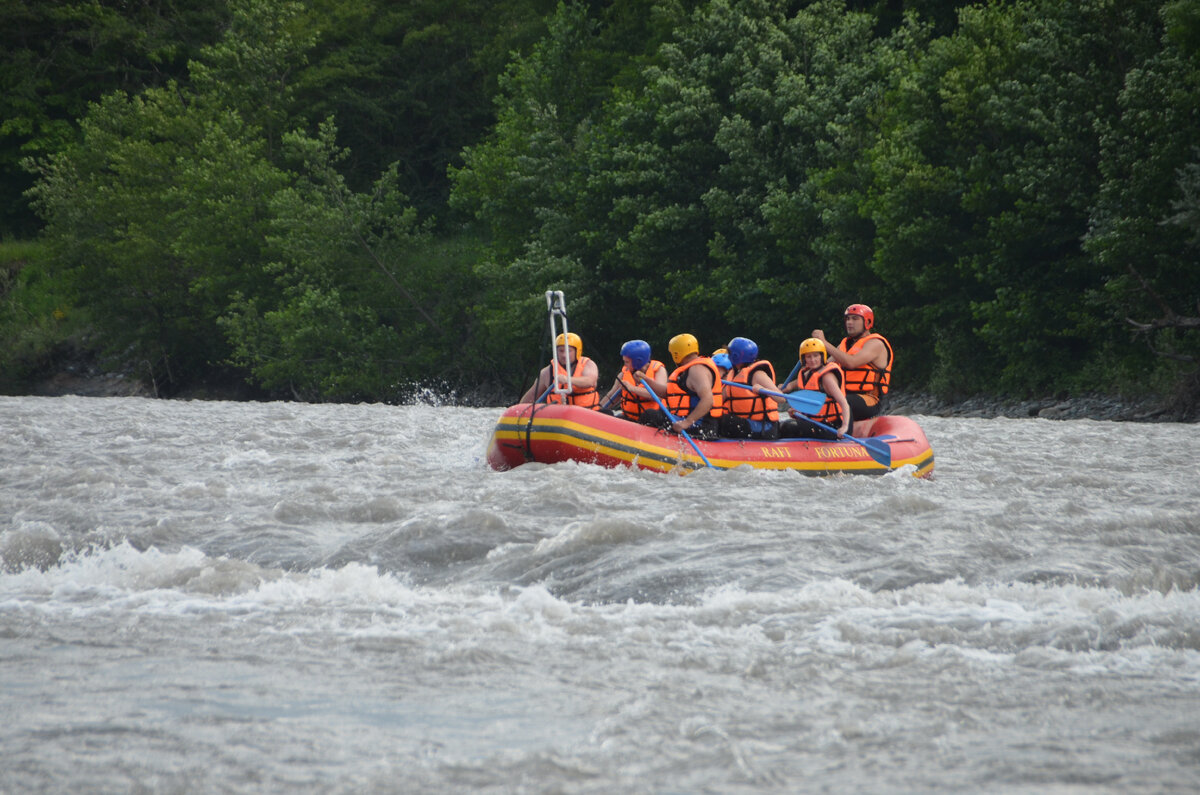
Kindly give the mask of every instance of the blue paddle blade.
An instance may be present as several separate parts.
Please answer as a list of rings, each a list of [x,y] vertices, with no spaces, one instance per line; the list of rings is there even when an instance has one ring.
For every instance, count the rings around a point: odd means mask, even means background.
[[[889,445],[885,442],[875,439],[862,439],[846,436],[849,439],[863,446],[874,461],[882,465],[889,468],[891,467],[891,450]]]
[[[790,406],[798,412],[806,414],[816,414],[820,412],[826,401],[826,396],[823,392],[815,390],[802,390],[785,395]]]

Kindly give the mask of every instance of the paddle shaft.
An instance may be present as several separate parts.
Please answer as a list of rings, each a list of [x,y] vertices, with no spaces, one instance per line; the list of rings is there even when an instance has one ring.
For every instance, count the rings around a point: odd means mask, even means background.
[[[753,391],[757,394],[763,394],[785,399],[794,410],[807,414],[818,414],[826,401],[825,393],[815,390],[802,390],[789,394],[769,390],[750,384],[722,379],[723,384]]]
[[[783,382],[785,386],[795,378],[802,366],[802,360],[798,360],[796,364],[789,373],[787,377]]]
[[[845,434],[841,437],[861,445],[876,462],[890,469],[891,463],[891,451],[886,442],[872,439],[862,439]],[[817,426],[835,433],[839,433],[837,429],[809,417],[810,422]]]
[[[674,423],[680,420],[671,413],[650,385],[648,379],[640,375],[639,378],[655,402],[663,412],[666,417]],[[685,429],[680,428],[679,432],[703,461],[706,466],[710,468],[714,468],[707,458]]]

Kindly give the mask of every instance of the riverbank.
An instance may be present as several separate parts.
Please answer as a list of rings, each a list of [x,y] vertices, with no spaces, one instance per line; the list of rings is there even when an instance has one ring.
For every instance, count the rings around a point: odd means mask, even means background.
[[[893,414],[972,418],[1036,418],[1056,420],[1087,419],[1130,422],[1193,422],[1200,418],[1181,410],[1165,406],[1161,398],[1148,398],[1138,401],[1099,395],[1065,398],[1047,398],[1016,401],[980,396],[953,403],[924,393],[897,393],[890,398],[887,411]],[[156,397],[153,389],[137,379],[120,374],[82,373],[65,371],[39,382],[30,393],[37,396]],[[250,400],[246,390],[233,386],[209,386],[188,390],[174,397],[178,399],[221,400]]]
[[[1190,422],[1198,419],[1195,415],[1165,404],[1161,397],[1153,397],[1134,401],[1111,396],[1095,395],[1066,398],[1047,398],[1023,400],[1008,400],[984,396],[973,397],[959,402],[947,402],[931,395],[918,393],[902,394],[892,396],[887,409],[888,413],[907,415],[917,414],[948,417],[979,418],[1009,417],[1014,418],[1036,418],[1056,420],[1086,419],[1135,422]]]
[[[1158,395],[1135,400],[1113,396],[1093,395],[1064,398],[1051,397],[1021,400],[977,396],[959,401],[948,401],[926,393],[900,391],[890,395],[887,410],[890,414],[975,418],[1036,418],[1056,420],[1087,419],[1130,422],[1194,422],[1200,419],[1197,406],[1173,405]],[[57,371],[35,383],[28,393],[35,396],[162,397],[153,386],[133,374],[104,372],[89,358],[79,357],[64,363]],[[242,381],[231,379],[226,382],[197,385],[170,396],[175,399],[247,401],[263,398]],[[477,406],[493,403],[498,406],[506,405],[504,396],[495,395],[490,401],[485,395],[473,395],[465,402]],[[452,395],[438,401],[448,404],[464,403],[461,395]]]

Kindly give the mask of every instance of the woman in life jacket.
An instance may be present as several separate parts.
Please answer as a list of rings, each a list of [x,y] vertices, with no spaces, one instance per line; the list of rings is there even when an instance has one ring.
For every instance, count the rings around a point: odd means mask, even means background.
[[[795,380],[784,385],[781,391],[787,393],[802,389],[822,391],[827,397],[821,411],[812,418],[836,430],[832,431],[814,424],[808,417],[789,408],[788,412],[791,418],[781,424],[781,436],[789,438],[809,438],[833,440],[851,432],[852,424],[851,412],[844,389],[844,374],[840,365],[835,361],[831,360],[825,343],[815,338],[808,338],[800,345],[799,354],[802,366]],[[786,405],[786,400],[778,399],[781,405]]]
[[[596,387],[598,379],[598,369],[590,358],[583,356],[581,337],[574,333],[558,334],[555,343],[555,358],[539,374],[538,378],[521,399],[520,403],[528,403],[540,398],[548,403],[565,403],[591,409],[598,409],[600,400]]]
[[[662,362],[651,358],[652,353],[650,344],[643,340],[630,340],[623,344],[620,350],[623,366],[611,388],[601,401],[600,412],[615,415],[617,410],[624,419],[643,423],[646,413],[657,408],[657,404],[641,380],[646,379],[659,386],[665,395],[667,387],[668,372]],[[616,410],[611,406],[619,396],[620,402]]]
[[[757,388],[775,391],[775,372],[771,363],[767,360],[758,358],[758,346],[754,341],[744,337],[735,337],[726,345],[732,368],[724,380],[738,382],[746,386],[723,385],[725,412],[720,425],[721,436],[731,438],[746,438],[770,440],[779,438],[779,417],[777,404],[774,398],[759,393]]]

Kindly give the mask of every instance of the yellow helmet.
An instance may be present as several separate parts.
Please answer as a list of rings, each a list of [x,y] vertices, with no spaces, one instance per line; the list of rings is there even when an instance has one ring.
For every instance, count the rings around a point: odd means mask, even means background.
[[[559,334],[555,340],[554,345],[556,351],[562,348],[564,343],[575,351],[576,359],[582,359],[583,355],[582,348],[582,341],[579,335],[572,332],[565,334]]]
[[[825,345],[821,340],[814,338],[808,338],[801,343],[799,347],[799,355],[802,361],[805,355],[809,353],[820,353],[822,357],[822,364],[828,363],[828,351]]]
[[[690,333],[678,334],[670,340],[668,345],[668,349],[675,363],[678,364],[686,357],[691,354],[697,354],[699,351],[698,339]]]

